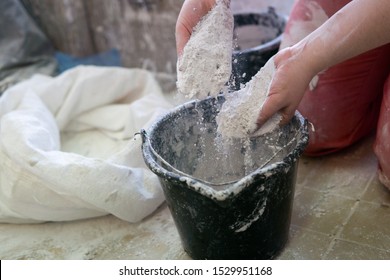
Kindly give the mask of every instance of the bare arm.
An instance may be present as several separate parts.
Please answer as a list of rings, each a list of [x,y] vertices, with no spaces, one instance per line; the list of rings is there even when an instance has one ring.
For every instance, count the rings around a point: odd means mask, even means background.
[[[282,50],[274,57],[275,65],[277,69],[272,81],[268,97],[263,106],[258,119],[258,125],[260,126],[275,113],[279,111],[283,117],[283,123],[287,122],[293,115],[311,79],[322,70],[367,51],[390,42],[390,0],[354,0],[339,11],[316,30],[292,47]]]

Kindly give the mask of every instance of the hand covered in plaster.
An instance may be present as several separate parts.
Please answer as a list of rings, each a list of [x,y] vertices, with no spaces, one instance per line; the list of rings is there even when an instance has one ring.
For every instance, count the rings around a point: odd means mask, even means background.
[[[181,56],[182,52],[192,33],[194,28],[197,24],[215,5],[217,0],[186,0],[183,5],[179,14],[176,24],[176,46],[178,55]],[[219,0],[227,4],[225,5],[230,5],[230,0]]]
[[[299,58],[299,51],[293,48],[286,48],[278,52],[273,58],[275,65],[275,72],[270,85],[268,93],[257,120],[258,127],[260,127],[271,117],[278,111],[282,117],[280,125],[286,124],[293,116],[311,80],[316,73],[310,69],[310,64]]]

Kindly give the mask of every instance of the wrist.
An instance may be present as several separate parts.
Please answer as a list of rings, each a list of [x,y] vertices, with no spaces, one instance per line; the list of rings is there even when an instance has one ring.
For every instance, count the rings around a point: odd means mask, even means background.
[[[299,82],[302,86],[306,87],[310,82],[317,74],[323,70],[316,62],[308,52],[306,48],[298,45],[294,45],[294,46],[286,48],[280,51],[276,54],[274,58],[275,66],[280,73],[294,73],[294,76],[301,82]],[[296,81],[290,81],[294,83],[298,81]]]
[[[302,74],[306,74],[306,76],[310,77],[310,80],[319,73],[329,67],[326,63],[326,59],[323,59],[323,55],[322,50],[324,49],[316,44],[318,44],[317,40],[303,40],[290,48],[293,56],[302,72]]]

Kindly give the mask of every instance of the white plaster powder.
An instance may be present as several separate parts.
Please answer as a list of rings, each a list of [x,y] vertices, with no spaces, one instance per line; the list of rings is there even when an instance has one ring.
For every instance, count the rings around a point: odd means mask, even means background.
[[[217,117],[218,131],[223,137],[232,137],[239,138],[249,136],[258,136],[269,132],[278,127],[281,117],[278,113],[271,118],[259,129],[257,125],[257,119],[261,109],[261,107],[267,96],[270,84],[275,70],[275,66],[272,57],[260,70],[241,90],[229,93],[226,93],[226,100],[223,105],[220,112]]]
[[[178,59],[177,68],[177,87],[180,94],[184,95],[188,98],[193,98],[202,99],[210,95],[215,96],[223,90],[231,75],[231,64],[233,41],[233,16],[229,6],[230,1],[222,0],[217,0],[216,5],[197,25],[183,51],[183,55]]]
[[[233,43],[233,16],[228,3],[231,1],[217,0],[216,5],[200,22],[195,28],[193,33],[189,41],[183,51],[182,57],[178,59],[178,76],[177,85],[179,93],[189,98],[195,98],[202,99],[210,95],[214,96],[220,93],[229,79],[231,74],[232,53]],[[266,133],[277,127],[281,117],[276,115],[268,121],[265,125],[258,129],[256,121],[262,105],[268,92],[268,88],[273,76],[275,68],[272,58],[269,63],[259,71],[245,87],[238,91],[230,93],[225,92],[227,98],[217,118],[218,132],[224,137],[232,137],[241,138],[246,137],[250,134],[254,136]]]

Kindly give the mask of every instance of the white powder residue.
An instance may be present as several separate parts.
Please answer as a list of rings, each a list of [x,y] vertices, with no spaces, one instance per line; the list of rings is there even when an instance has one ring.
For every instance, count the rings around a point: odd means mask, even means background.
[[[317,75],[315,75],[309,84],[309,87],[310,91],[314,91],[317,86],[319,80],[319,76]]]
[[[194,98],[203,99],[209,95],[215,96],[223,90],[230,77],[231,73],[233,38],[233,26],[234,22],[232,13],[230,7],[230,1],[224,0],[217,0],[216,5],[197,25],[183,51],[183,55],[179,59],[177,65],[177,87],[180,94],[184,95],[188,98]]]
[[[216,5],[200,22],[195,29],[183,51],[183,55],[179,58],[178,63],[177,85],[179,94],[190,98],[203,99],[210,95],[215,96],[223,90],[231,75],[233,40],[233,17],[228,0],[217,0]],[[217,118],[218,132],[224,137],[244,138],[249,136],[257,136],[271,131],[276,128],[282,118],[278,113],[259,129],[256,122],[262,105],[267,95],[269,87],[275,68],[272,58],[241,90],[230,93],[225,92],[226,99]]]
[[[267,200],[264,200],[260,206],[257,205],[252,214],[251,214],[246,218],[249,218],[249,220],[245,221],[240,221],[229,227],[232,229],[237,233],[246,231],[250,226],[260,218],[263,214],[267,205]]]
[[[218,126],[218,132],[224,137],[243,138],[249,135],[254,136],[262,135],[271,131],[278,127],[281,117],[279,113],[276,114],[265,123],[259,130],[257,124],[257,119],[262,106],[267,96],[270,84],[272,80],[275,69],[274,60],[271,58],[266,64],[243,88],[237,91],[225,94],[226,99],[216,119]]]

